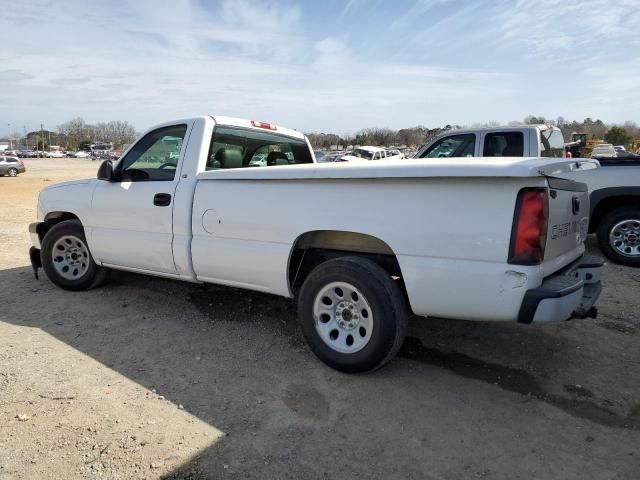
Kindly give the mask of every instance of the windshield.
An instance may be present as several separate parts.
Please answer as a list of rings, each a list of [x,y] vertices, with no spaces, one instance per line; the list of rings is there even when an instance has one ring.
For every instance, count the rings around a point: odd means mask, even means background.
[[[355,157],[360,158],[371,160],[373,157],[373,152],[361,149],[354,149],[351,153],[351,155]]]

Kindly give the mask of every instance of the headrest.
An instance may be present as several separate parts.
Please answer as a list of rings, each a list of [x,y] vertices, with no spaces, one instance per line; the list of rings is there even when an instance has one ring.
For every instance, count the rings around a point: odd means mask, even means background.
[[[225,152],[223,161],[222,162],[222,168],[228,169],[231,168],[243,168],[243,153],[236,149],[225,149],[224,152]]]
[[[267,161],[267,166],[284,165],[289,165],[289,161],[287,156],[282,152],[277,151],[273,151],[268,154]]]

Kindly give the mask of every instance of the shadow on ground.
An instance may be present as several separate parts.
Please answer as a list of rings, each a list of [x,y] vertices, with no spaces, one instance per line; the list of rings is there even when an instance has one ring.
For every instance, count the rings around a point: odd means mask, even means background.
[[[412,320],[411,333],[396,360],[375,374],[355,376],[339,374],[319,363],[306,347],[296,322],[294,304],[286,299],[224,287],[186,284],[119,272],[109,284],[93,291],[74,293],[57,290],[46,278],[36,281],[27,267],[0,271],[0,285],[10,285],[21,294],[0,293],[3,321],[40,329],[165,398],[226,433],[226,437],[171,473],[168,478],[222,478],[230,474],[261,478],[341,478],[358,474],[362,478],[458,478],[498,468],[510,469],[513,479],[532,471],[537,461],[555,454],[566,470],[583,470],[591,455],[581,442],[591,428],[625,442],[618,432],[640,430],[640,408],[636,405],[617,405],[577,382],[564,383],[560,362],[574,347],[574,331],[528,328],[514,325]],[[506,449],[515,458],[525,456],[530,460],[495,467],[494,456]],[[490,431],[495,445],[483,446]],[[561,443],[567,451],[559,455],[555,447]],[[569,415],[558,415],[556,408]]]

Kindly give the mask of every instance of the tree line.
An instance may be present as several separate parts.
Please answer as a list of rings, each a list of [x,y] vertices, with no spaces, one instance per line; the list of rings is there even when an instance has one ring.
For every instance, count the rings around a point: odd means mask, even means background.
[[[10,136],[15,148],[25,148],[41,150],[48,150],[50,146],[59,146],[66,150],[88,150],[90,144],[96,142],[113,144],[115,149],[131,143],[136,139],[138,134],[133,126],[126,121],[115,120],[107,122],[101,122],[94,124],[89,124],[81,118],[76,118],[58,126],[55,131],[46,129],[30,131],[22,135],[15,133]]]
[[[133,142],[138,135],[134,127],[126,121],[115,120],[90,124],[79,117],[57,126],[56,131],[38,130],[27,133],[18,144],[31,148],[46,149],[51,145],[58,145],[67,150],[88,149],[88,145],[94,142],[112,143],[116,149]],[[376,127],[364,128],[351,135],[340,135],[333,133],[306,133],[313,148],[332,149],[342,149],[351,145],[398,146],[417,147],[426,143],[445,131],[460,129],[466,127],[461,125],[446,125],[442,127],[432,128],[418,126],[396,130]],[[627,145],[635,139],[640,139],[640,127],[636,122],[627,121],[620,125],[608,124],[599,119],[586,118],[582,121],[569,121],[561,116],[555,119],[549,119],[543,116],[528,115],[521,121],[511,121],[507,125],[512,126],[523,124],[550,124],[560,127],[566,142],[571,141],[571,135],[575,132],[586,133],[589,139],[602,139],[616,145]],[[500,122],[473,123],[472,128],[501,126]]]
[[[80,149],[93,142],[112,143],[114,147],[119,147],[123,145],[132,143],[137,136],[135,128],[126,121],[115,120],[107,122],[102,122],[94,124],[89,124],[79,117],[58,126],[57,132],[65,149]]]
[[[332,133],[307,133],[310,142],[314,148],[331,149],[336,147],[341,148],[352,145],[395,146],[417,147],[426,143],[445,131],[467,128],[467,126],[455,125],[446,125],[440,128],[431,128],[419,126],[397,130],[376,127],[359,130],[355,134],[342,136]],[[561,116],[556,119],[549,119],[543,116],[528,115],[523,121],[513,121],[506,124],[510,126],[525,124],[547,124],[556,126],[561,129],[566,142],[572,141],[572,133],[586,133],[589,139],[603,139],[610,143],[618,145],[625,145],[636,139],[640,139],[640,128],[636,122],[626,121],[622,125],[606,124],[601,120],[588,117],[581,121],[569,121]],[[495,127],[505,124],[493,121],[491,122],[472,124],[470,128]]]

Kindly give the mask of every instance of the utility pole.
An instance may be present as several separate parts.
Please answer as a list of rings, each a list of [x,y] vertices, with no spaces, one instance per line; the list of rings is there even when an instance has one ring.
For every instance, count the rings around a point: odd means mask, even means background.
[[[11,125],[12,124],[8,123],[8,133],[9,149],[12,150],[11,133]]]
[[[40,139],[42,147],[42,152],[44,152],[44,145],[43,128],[43,124],[41,123]]]

